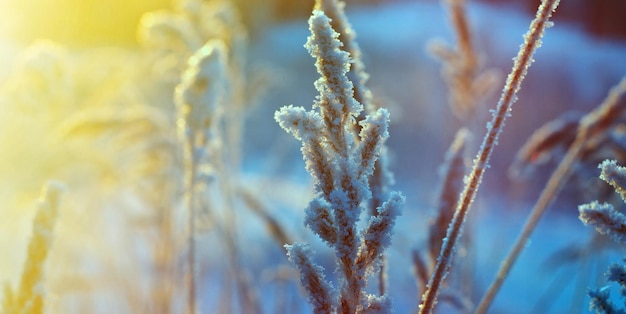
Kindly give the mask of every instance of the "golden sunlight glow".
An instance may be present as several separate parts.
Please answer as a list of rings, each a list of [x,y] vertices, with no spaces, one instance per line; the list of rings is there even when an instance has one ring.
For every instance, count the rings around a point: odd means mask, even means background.
[[[135,42],[135,37],[138,21],[143,12],[170,7],[171,0],[31,0],[27,1],[19,0],[1,0],[0,5],[0,28],[2,32],[1,36],[28,42],[37,39],[45,38],[66,44],[83,46],[97,44],[131,44]]]

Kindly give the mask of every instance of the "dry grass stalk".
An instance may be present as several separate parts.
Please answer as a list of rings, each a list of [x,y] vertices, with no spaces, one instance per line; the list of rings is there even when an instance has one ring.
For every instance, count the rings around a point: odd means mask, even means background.
[[[582,114],[575,112],[566,112],[556,119],[547,123],[535,131],[518,152],[513,163],[509,169],[509,176],[515,179],[521,179],[529,176],[534,170],[535,166],[548,162],[548,160],[562,157],[566,149],[575,140],[580,121]]]
[[[5,286],[5,297],[3,310],[5,314],[39,314],[43,313],[44,307],[44,264],[51,248],[55,225],[57,220],[60,203],[61,194],[63,189],[59,183],[55,182],[50,182],[45,186],[40,200],[37,206],[37,210],[33,222],[33,233],[28,248],[27,257],[23,267],[22,273],[17,290],[14,294],[9,285]]]
[[[226,46],[220,41],[211,41],[195,53],[189,60],[188,69],[184,72],[182,80],[176,89],[175,102],[178,108],[179,120],[179,128],[181,139],[184,144],[185,162],[185,200],[188,213],[188,277],[188,313],[196,313],[196,267],[195,248],[197,200],[196,193],[206,179],[202,178],[202,167],[215,161],[215,152],[210,149],[219,147],[219,126],[222,110],[221,105],[224,89],[224,81],[227,50]]]
[[[247,207],[260,217],[264,222],[269,233],[279,247],[284,248],[285,244],[293,242],[285,229],[277,219],[271,215],[271,211],[264,206],[259,198],[248,189],[241,187],[238,190],[238,194],[242,200],[246,203]]]
[[[431,221],[428,238],[428,247],[431,266],[431,270],[434,266],[441,248],[442,242],[446,235],[447,229],[452,218],[463,186],[463,178],[466,170],[464,154],[470,132],[465,129],[460,129],[456,134],[453,142],[446,153],[444,158],[444,162],[440,170],[442,182],[439,193],[440,193],[437,206],[437,217]]]
[[[481,71],[481,59],[474,46],[472,32],[465,9],[465,0],[443,0],[449,9],[450,19],[458,44],[453,48],[439,41],[433,41],[429,43],[428,50],[443,63],[442,75],[449,89],[449,101],[453,112],[459,119],[465,119],[475,112],[479,103],[489,96],[496,86],[500,76],[497,71],[492,69]]]

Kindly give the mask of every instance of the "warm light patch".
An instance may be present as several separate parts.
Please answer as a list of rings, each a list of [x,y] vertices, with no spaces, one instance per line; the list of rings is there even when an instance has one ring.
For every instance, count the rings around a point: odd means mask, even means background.
[[[106,1],[94,0],[2,0],[0,4],[0,35],[28,42],[37,39],[45,38],[72,45],[84,46],[106,44],[133,44],[139,19],[143,12],[170,7],[170,0],[110,0]]]

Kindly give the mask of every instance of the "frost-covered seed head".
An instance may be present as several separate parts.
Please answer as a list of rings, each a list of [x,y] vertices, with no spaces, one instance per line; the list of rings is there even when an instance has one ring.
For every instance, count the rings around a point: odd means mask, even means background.
[[[218,40],[214,40],[207,43],[192,56],[188,59],[188,68],[184,73],[180,84],[176,87],[175,94],[175,102],[179,111],[179,124],[183,129],[199,131],[209,129],[217,120],[221,113],[221,104],[226,87],[226,78],[227,74],[226,63],[227,49],[223,42]]]
[[[620,194],[621,198],[626,202],[626,168],[619,166],[615,160],[605,160],[598,166],[601,170],[600,178],[613,187],[618,194]]]

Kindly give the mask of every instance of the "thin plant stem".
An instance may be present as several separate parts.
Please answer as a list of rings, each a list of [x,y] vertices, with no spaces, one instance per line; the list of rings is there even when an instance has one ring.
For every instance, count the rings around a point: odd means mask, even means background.
[[[241,299],[242,310],[247,313],[262,313],[261,308],[259,304],[253,288],[250,283],[245,269],[242,263],[240,253],[237,247],[237,239],[236,228],[237,224],[236,219],[233,188],[229,180],[229,172],[225,167],[227,166],[222,163],[222,181],[221,192],[225,194],[226,200],[225,202],[226,210],[225,224],[229,230],[221,229],[225,241],[225,245],[231,260],[231,271],[236,283],[236,286]]]
[[[187,256],[188,272],[187,276],[188,294],[187,305],[189,314],[194,314],[196,309],[196,288],[195,275],[196,271],[195,264],[195,205],[196,171],[196,156],[194,156],[194,148],[195,136],[192,135],[190,139],[187,140],[186,147],[186,159],[185,190],[185,197],[186,207],[188,211],[188,252]]]
[[[448,0],[447,2],[450,7],[451,21],[457,34],[458,45],[459,50],[466,59],[467,69],[473,69],[467,72],[475,72],[478,57],[476,55],[472,42],[472,36],[465,7],[465,0]]]
[[[379,295],[381,296],[386,294],[387,288],[386,289],[387,275],[386,271],[387,265],[387,259],[385,255],[382,255],[378,258],[380,258],[380,263],[378,277],[378,281],[379,279],[378,285]]]
[[[152,293],[156,303],[155,308],[158,313],[167,313],[171,312],[173,286],[172,279],[176,277],[172,274],[172,258],[174,249],[172,228],[171,224],[172,218],[171,207],[167,206],[161,206],[158,210],[158,236],[156,240],[154,255],[157,284],[153,288]],[[163,204],[170,204],[169,198],[164,197]],[[160,191],[166,191],[165,187]]]
[[[504,127],[504,122],[509,115],[517,93],[532,61],[532,56],[535,50],[539,47],[545,28],[551,24],[548,20],[558,5],[559,0],[543,0],[538,10],[535,18],[531,23],[529,31],[525,36],[525,42],[520,49],[508,78],[492,120],[488,125],[488,129],[474,163],[446,235],[438,259],[419,307],[420,314],[433,312],[439,292],[450,266],[456,244],[460,236],[466,216],[478,190],[490,157],[497,143],[498,138]]]

